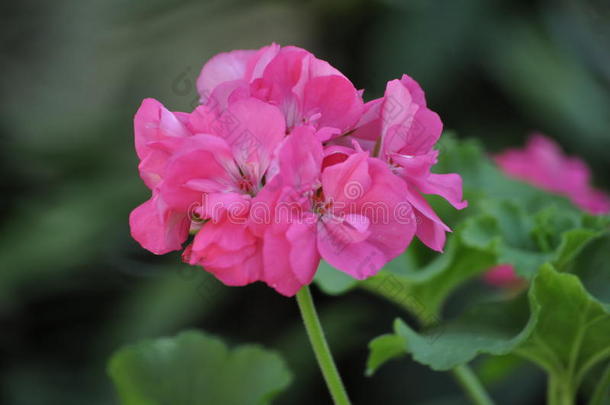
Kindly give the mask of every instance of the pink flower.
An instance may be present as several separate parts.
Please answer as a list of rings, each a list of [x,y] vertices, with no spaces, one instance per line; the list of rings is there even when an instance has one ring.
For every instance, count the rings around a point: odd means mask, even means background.
[[[580,158],[565,156],[558,145],[551,139],[541,134],[533,134],[524,149],[509,149],[501,153],[494,158],[501,170],[507,175],[527,182],[542,189],[568,197],[577,207],[591,214],[604,214],[610,212],[610,197],[605,193],[590,186],[591,174],[589,168]],[[503,264],[488,270],[484,276],[484,280],[489,284],[504,287],[518,285],[521,279],[510,264]]]
[[[312,280],[321,257],[334,267],[349,274],[358,279],[363,279],[374,275],[388,262],[403,252],[410,242],[415,232],[415,219],[410,205],[407,201],[407,192],[404,182],[392,174],[385,163],[369,156],[369,152],[357,151],[341,162],[326,167],[322,171],[324,152],[312,126],[302,126],[296,128],[278,149],[278,172],[255,200],[254,205],[270,208],[272,215],[271,222],[257,228],[263,240],[263,264],[266,282],[283,294],[292,295]],[[258,216],[253,206],[252,215]]]
[[[230,52],[216,56],[204,66],[197,83],[203,103],[190,113],[172,113],[155,100],[145,99],[135,117],[134,124],[140,175],[152,192],[151,198],[130,213],[131,235],[148,251],[159,254],[182,249],[190,234],[194,236],[183,252],[184,262],[203,267],[227,285],[240,286],[261,280],[282,294],[290,296],[311,282],[322,258],[339,270],[361,280],[374,275],[387,263],[405,250],[415,234],[434,249],[441,250],[448,230],[419,193],[439,194],[461,209],[467,204],[461,200],[461,179],[455,174],[438,175],[430,173],[438,153],[432,149],[440,134],[442,125],[437,115],[426,108],[423,92],[409,77],[390,82],[384,98],[363,105],[361,94],[338,70],[303,49],[273,45],[258,50]]]
[[[404,179],[407,184],[408,200],[413,206],[418,225],[416,234],[421,241],[434,250],[442,251],[446,238],[446,232],[451,231],[435,213],[421,194],[434,194],[443,197],[457,209],[464,209],[468,203],[462,200],[462,178],[456,174],[433,174],[430,170],[437,161],[438,151],[433,149],[442,132],[442,123],[438,115],[427,108],[424,93],[420,86],[409,76],[404,75],[401,79],[388,82],[383,98],[374,100],[365,105],[365,112],[353,137],[367,145],[369,150],[378,149],[378,156],[388,163],[394,173]]]
[[[524,149],[509,149],[496,156],[495,160],[499,167],[508,175],[525,181],[542,189],[568,197],[576,206],[591,214],[604,214],[610,212],[610,197],[605,193],[592,187],[590,170],[584,161],[578,158],[564,155],[561,149],[552,139],[540,134],[533,134]]]
[[[179,125],[180,137],[172,132],[166,140],[156,131],[154,141],[142,141],[141,146],[149,155],[165,153],[155,161],[155,173],[158,177],[153,184],[153,198],[134,210],[130,218],[133,237],[151,252],[160,254],[179,249],[186,240],[191,223],[191,213],[201,221],[209,221],[198,227],[193,243],[186,251],[185,260],[192,264],[200,264],[228,285],[243,285],[261,279],[260,241],[250,233],[247,223],[250,201],[263,186],[264,176],[270,164],[272,152],[285,136],[284,118],[278,108],[253,98],[244,98],[231,103],[223,113],[200,106]],[[157,103],[145,101],[136,115],[136,135],[147,128],[161,128],[168,113]],[[160,110],[163,114],[150,114],[153,107]],[[148,161],[148,155],[143,155],[143,163]]]
[[[196,83],[203,103],[209,106],[224,108],[228,100],[246,96],[253,96],[279,107],[285,116],[287,131],[290,132],[295,126],[305,124],[314,126],[318,130],[317,134],[323,141],[335,137],[352,129],[362,114],[363,104],[361,94],[346,77],[328,63],[317,58],[306,50],[292,46],[283,47],[273,44],[257,50],[237,51],[219,54],[206,63]]]

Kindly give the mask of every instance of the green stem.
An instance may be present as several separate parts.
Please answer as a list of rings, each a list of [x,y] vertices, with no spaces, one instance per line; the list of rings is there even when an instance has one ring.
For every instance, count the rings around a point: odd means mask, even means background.
[[[574,394],[572,391],[569,378],[565,378],[561,375],[550,373],[548,382],[547,403],[549,405],[574,405]]]
[[[451,370],[454,375],[472,402],[477,405],[493,405],[494,403],[475,374],[468,365],[460,365]]]
[[[348,397],[342,381],[337,369],[325,338],[324,333],[315,308],[309,287],[305,286],[297,293],[296,297],[308,337],[313,348],[316,358],[325,380],[335,405],[350,405],[350,401]]]

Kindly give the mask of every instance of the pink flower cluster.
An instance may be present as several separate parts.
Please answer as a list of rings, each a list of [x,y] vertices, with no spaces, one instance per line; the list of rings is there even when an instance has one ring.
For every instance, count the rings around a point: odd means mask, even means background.
[[[508,149],[495,157],[496,164],[509,176],[523,180],[535,186],[547,191],[565,196],[570,199],[575,206],[593,215],[605,214],[610,212],[610,196],[602,191],[591,186],[591,171],[585,162],[579,158],[564,155],[559,145],[551,139],[541,134],[536,133],[531,136],[524,149]]]
[[[578,158],[564,155],[559,145],[549,138],[541,134],[533,134],[528,141],[524,149],[509,149],[494,157],[496,163],[504,173],[511,177],[525,181],[541,189],[568,197],[575,206],[593,215],[610,213],[610,195],[591,187],[591,173],[586,163]],[[520,280],[511,265],[505,264],[494,267],[483,276],[489,284],[501,286],[518,285]]]
[[[303,49],[273,44],[257,50],[240,50],[217,55],[205,64],[197,81],[202,103],[192,113],[171,112],[153,99],[144,100],[134,119],[136,151],[140,160],[139,169],[142,179],[152,192],[151,198],[130,213],[131,235],[146,249],[158,255],[184,248],[183,259],[190,264],[202,266],[227,285],[239,286],[262,280],[282,294],[290,296],[311,282],[322,257],[334,267],[358,279],[374,275],[387,263],[405,250],[415,235],[433,250],[442,250],[448,228],[434,212],[421,194],[438,194],[459,209],[463,208],[461,178],[455,174],[432,174],[430,170],[436,162],[438,152],[432,149],[441,134],[442,124],[437,114],[427,108],[424,93],[416,82],[407,76],[389,82],[383,97],[364,103],[361,92],[338,70]]]

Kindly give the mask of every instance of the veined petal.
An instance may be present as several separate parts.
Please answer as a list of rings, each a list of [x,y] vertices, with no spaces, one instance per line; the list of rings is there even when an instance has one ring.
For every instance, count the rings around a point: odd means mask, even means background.
[[[168,208],[158,193],[154,192],[152,198],[147,201],[136,208],[131,212],[129,219],[131,234],[134,239],[139,242],[142,247],[158,255],[181,249],[183,244],[187,238],[190,223],[186,213],[175,211]]]
[[[262,273],[262,248],[260,240],[251,234],[246,224],[237,224],[227,220],[218,223],[212,222],[206,223],[196,235],[189,254],[185,259],[191,264],[201,265],[207,271],[213,274],[224,283],[231,286],[242,286],[259,280]]]
[[[303,93],[303,112],[305,117],[308,117],[315,113],[320,113],[320,118],[315,123],[319,128],[324,127],[331,127],[336,128],[343,132],[353,128],[360,118],[364,107],[363,102],[357,91],[351,82],[344,77],[335,75],[333,76],[323,76],[313,78],[306,83]]]
[[[172,157],[167,166],[166,178],[159,188],[166,202],[175,209],[185,211],[194,204],[201,203],[202,193],[223,192],[235,191],[235,176],[238,172],[228,145],[223,139],[213,135],[194,135]]]
[[[227,111],[221,115],[221,121],[231,125],[221,125],[217,132],[223,137],[231,147],[234,158],[241,170],[257,181],[261,180],[270,163],[271,157],[275,149],[285,137],[285,121],[278,108],[254,98],[245,98],[231,103]]]
[[[210,59],[203,67],[197,81],[197,88],[201,97],[207,99],[216,86],[222,83],[246,78],[245,77],[249,61],[256,55],[257,51],[253,50],[238,50],[230,52],[221,53]]]
[[[137,154],[140,159],[139,169],[141,177],[148,187],[152,189],[163,179],[167,161],[172,152],[180,143],[183,139],[191,135],[183,121],[184,117],[171,112],[156,100],[148,98],[143,101],[134,118],[135,145]]]
[[[352,204],[363,196],[371,186],[372,182],[369,172],[369,160],[367,151],[349,155],[344,162],[327,167],[322,174],[322,186],[327,199],[332,199],[335,203],[344,204]]]
[[[457,174],[452,173],[448,174],[430,174],[425,178],[418,179],[415,183],[420,191],[425,194],[433,194],[441,196],[457,209],[463,209],[468,206],[468,202],[462,199],[462,178]]]
[[[443,223],[428,203],[418,192],[409,190],[408,200],[413,207],[417,222],[417,230],[416,235],[423,243],[432,249],[438,251],[442,251],[445,243],[446,237],[445,232],[452,232],[449,227]]]

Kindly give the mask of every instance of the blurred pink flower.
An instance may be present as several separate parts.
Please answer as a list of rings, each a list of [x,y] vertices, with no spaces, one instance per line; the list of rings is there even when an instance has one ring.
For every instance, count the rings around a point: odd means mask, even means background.
[[[542,189],[568,197],[574,205],[591,214],[605,214],[610,212],[610,196],[603,192],[592,187],[590,169],[581,159],[564,155],[558,144],[551,139],[541,134],[533,134],[528,141],[525,149],[509,149],[495,156],[494,160],[503,172],[509,176],[522,180]],[[521,279],[510,264],[503,264],[490,269],[484,276],[484,280],[491,285],[507,287],[517,284]]]
[[[485,281],[489,284],[494,286],[505,287],[519,286],[524,280],[517,275],[512,265],[508,264],[502,264],[494,267],[490,269],[485,273],[483,277]]]
[[[576,206],[591,214],[604,214],[610,212],[610,196],[603,192],[592,187],[590,170],[586,163],[579,158],[564,155],[558,144],[551,139],[541,134],[533,134],[524,149],[509,149],[495,156],[495,161],[504,173],[512,177],[523,180],[539,188],[568,197]]]

